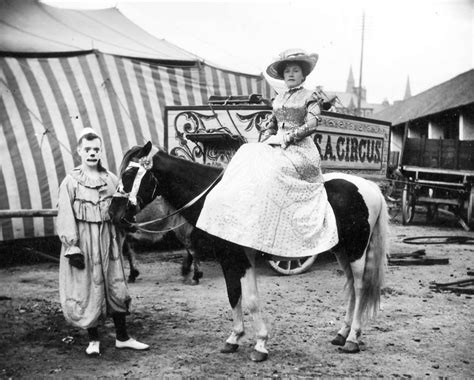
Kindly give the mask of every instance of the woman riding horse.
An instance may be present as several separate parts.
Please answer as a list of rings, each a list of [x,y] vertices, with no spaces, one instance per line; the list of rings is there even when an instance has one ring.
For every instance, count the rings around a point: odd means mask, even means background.
[[[222,169],[188,161],[171,156],[160,150],[154,152],[151,143],[131,149],[124,157],[125,170],[122,175],[122,185],[109,208],[115,224],[135,213],[159,194],[175,208],[181,208],[183,216],[191,223],[214,236],[214,248],[223,270],[229,300],[233,314],[233,329],[221,352],[230,353],[235,352],[244,333],[242,303],[245,299],[254,320],[257,342],[250,356],[253,361],[265,361],[269,355],[266,346],[268,332],[261,314],[256,280],[255,257],[257,250],[273,255],[289,257],[311,256],[332,248],[346,276],[349,298],[343,325],[332,342],[346,352],[358,352],[363,317],[375,314],[379,304],[387,253],[386,239],[388,218],[385,201],[377,185],[362,178],[338,173],[322,176],[318,151],[313,141],[308,136],[316,130],[319,118],[319,97],[301,87],[303,80],[313,69],[317,58],[296,50],[284,52],[266,71],[272,76],[285,79],[289,89],[274,100],[274,116],[267,133],[270,137],[264,143],[244,144],[235,155],[221,178]]]
[[[338,243],[337,228],[333,211],[328,202],[320,165],[321,159],[317,148],[310,135],[315,132],[319,122],[320,106],[322,99],[315,93],[303,87],[303,82],[314,67],[318,58],[317,54],[309,55],[300,50],[292,49],[281,53],[279,59],[268,67],[267,72],[272,78],[283,79],[289,90],[277,95],[273,103],[273,115],[265,134],[264,143],[254,143],[244,144],[236,153],[230,162],[221,181],[208,195],[196,226],[213,235],[251,249],[282,257],[307,257],[326,251]]]

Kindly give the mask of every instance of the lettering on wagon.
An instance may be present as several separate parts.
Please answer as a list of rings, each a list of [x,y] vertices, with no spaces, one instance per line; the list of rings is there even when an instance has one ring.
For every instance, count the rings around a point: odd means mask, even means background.
[[[323,132],[321,133],[316,133],[314,137],[314,141],[318,149],[321,156],[323,166],[327,167],[342,168],[377,170],[382,169],[383,149],[383,139],[369,136],[362,136]]]

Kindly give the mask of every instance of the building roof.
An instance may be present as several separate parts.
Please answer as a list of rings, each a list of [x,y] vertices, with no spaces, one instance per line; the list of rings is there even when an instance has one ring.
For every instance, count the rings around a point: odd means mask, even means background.
[[[377,119],[391,122],[394,125],[402,124],[410,120],[414,120],[428,116],[474,103],[474,68],[451,79],[410,98],[396,103],[373,115]]]
[[[326,95],[330,98],[334,96],[338,97],[340,103],[336,103],[336,108],[342,104],[344,108],[356,108],[358,103],[358,95],[354,93],[343,92],[333,91],[325,91]],[[384,104],[372,103],[367,102],[366,100],[362,99],[361,104],[361,109],[372,109],[374,113],[386,107]]]
[[[44,54],[74,52],[88,50],[98,50],[105,53],[130,57],[136,57],[168,61],[180,61],[195,62],[203,59],[163,39],[158,39],[136,25],[115,8],[95,10],[81,10],[57,8],[42,3],[37,0],[0,0],[0,52],[6,53]]]

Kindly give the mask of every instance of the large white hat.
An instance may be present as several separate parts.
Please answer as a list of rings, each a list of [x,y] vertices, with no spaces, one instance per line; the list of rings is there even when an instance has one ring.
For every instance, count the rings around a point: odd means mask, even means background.
[[[282,52],[277,59],[273,63],[269,65],[266,71],[269,76],[276,79],[283,79],[283,71],[287,64],[292,63],[296,63],[300,65],[303,71],[303,75],[306,77],[314,68],[318,60],[318,54],[307,54],[304,50],[300,49],[289,49]]]

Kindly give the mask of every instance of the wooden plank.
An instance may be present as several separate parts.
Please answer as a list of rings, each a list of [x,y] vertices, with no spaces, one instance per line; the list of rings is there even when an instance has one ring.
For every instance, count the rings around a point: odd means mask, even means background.
[[[431,286],[442,287],[454,285],[465,286],[469,284],[470,284],[474,285],[474,278],[467,278],[469,279],[465,279],[453,281],[449,282],[441,283],[434,282],[429,285]]]
[[[432,181],[419,179],[415,182],[418,184],[425,185],[432,185],[451,186],[455,188],[462,189],[466,188],[465,187],[465,185],[461,183],[452,182]],[[455,190],[457,189],[453,189],[451,190]]]
[[[424,138],[407,138],[403,142],[402,150],[403,154],[401,160],[401,165],[410,165],[431,168],[435,168],[453,170],[474,170],[474,140],[469,140],[461,141],[457,139],[428,139]]]
[[[459,205],[460,201],[461,200],[451,199],[440,198],[422,197],[418,197],[417,199],[417,203],[425,203],[440,204]]]
[[[421,258],[397,259],[389,259],[388,261],[389,265],[409,266],[410,265],[444,265],[449,264],[449,259],[447,258],[419,257]]]
[[[57,216],[57,209],[33,209],[31,210],[0,210],[0,219],[5,218],[13,218],[34,217],[44,217]]]
[[[468,140],[464,141],[459,141],[459,169],[462,170],[474,170],[474,140]]]
[[[442,291],[450,291],[455,293],[464,294],[474,294],[474,288],[471,287],[471,288],[455,286],[448,286],[450,287],[432,288],[433,290]]]
[[[411,257],[420,257],[425,255],[426,254],[425,249],[421,249],[412,252],[406,253],[390,253],[390,258],[393,259],[397,259]]]
[[[426,138],[421,138],[419,141],[418,157],[417,162],[422,166],[428,166],[430,165],[426,165],[423,158],[425,153],[426,142]]]
[[[423,167],[416,165],[405,165],[404,164],[403,169],[407,171],[420,171],[428,173],[433,173],[448,174],[464,176],[469,177],[474,176],[474,170],[455,170],[439,168],[431,168]]]

